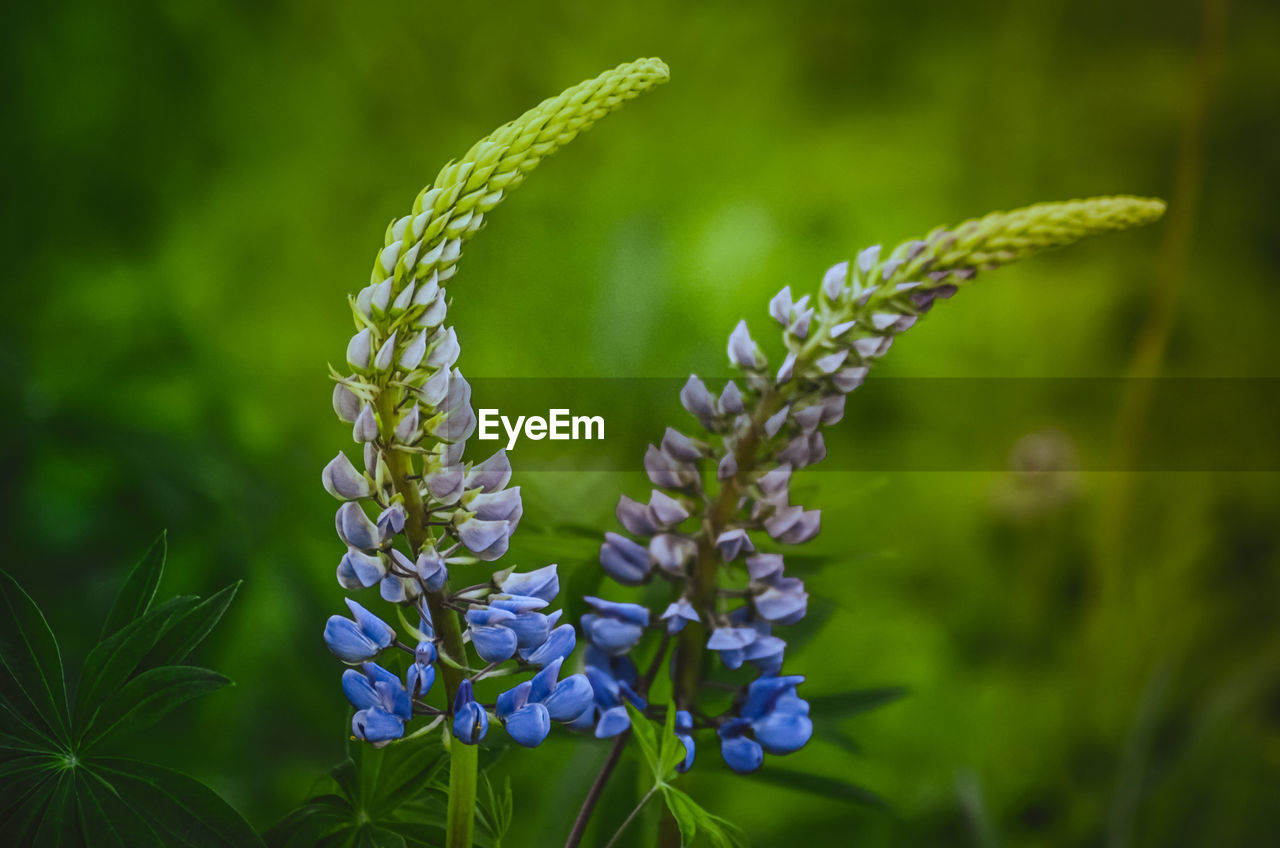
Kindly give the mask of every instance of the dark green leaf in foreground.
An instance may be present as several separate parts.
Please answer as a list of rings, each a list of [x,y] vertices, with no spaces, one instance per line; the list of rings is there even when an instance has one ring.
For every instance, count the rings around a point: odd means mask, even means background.
[[[180,772],[134,760],[95,756],[91,746],[110,736],[147,727],[186,701],[230,683],[225,677],[207,669],[173,665],[197,646],[223,614],[235,592],[235,584],[200,604],[198,597],[180,597],[152,606],[165,559],[163,535],[131,572],[113,606],[101,638],[85,661],[74,712],[70,707],[58,644],[40,609],[11,576],[0,571],[0,809],[0,841],[7,845],[72,846],[79,848],[166,848],[170,846],[248,848],[264,844],[244,819],[209,788]]]
[[[104,624],[101,638],[106,638],[129,623],[143,616],[148,610],[157,590],[162,574],[167,552],[167,534],[162,533],[131,571],[116,598]]]

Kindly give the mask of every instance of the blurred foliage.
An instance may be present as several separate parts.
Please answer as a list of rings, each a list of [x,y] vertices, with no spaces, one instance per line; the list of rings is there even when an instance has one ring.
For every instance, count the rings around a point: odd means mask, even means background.
[[[348,438],[330,411],[325,362],[340,360],[350,326],[344,295],[362,285],[386,224],[447,159],[541,98],[626,59],[657,54],[672,66],[672,82],[593,131],[529,182],[473,244],[452,287],[466,372],[478,376],[673,377],[719,370],[725,333],[784,284],[814,289],[826,267],[864,245],[1034,201],[1127,191],[1171,200],[1167,223],[1005,269],[936,311],[894,349],[877,376],[1112,377],[1154,370],[1176,376],[1273,376],[1280,262],[1271,211],[1280,172],[1280,6],[1237,2],[1223,18],[1220,0],[930,3],[540,3],[508,4],[233,2],[17,4],[2,29],[5,307],[0,313],[2,524],[12,550],[5,567],[41,602],[68,655],[87,655],[120,575],[115,566],[168,527],[171,583],[184,593],[243,578],[241,598],[197,658],[239,682],[156,727],[132,752],[204,779],[262,828],[281,819],[342,754],[347,708],[319,632],[341,596],[333,578],[338,552],[319,469]],[[857,744],[811,744],[784,767],[869,787],[892,813],[737,778],[713,767],[712,744],[680,787],[765,846],[840,839],[858,844],[1250,845],[1280,830],[1279,487],[1274,473],[1051,473],[1013,466],[988,472],[807,472],[798,492],[827,517],[806,577],[831,611],[790,663],[810,695],[898,685],[911,696],[842,725]],[[559,561],[574,591],[594,585],[596,533],[611,526],[616,494],[644,488],[639,473],[521,473],[527,512],[509,563]],[[606,747],[560,735],[537,752],[513,751],[497,770],[513,780],[514,832],[562,838]],[[910,403],[861,404],[855,394],[848,413],[881,442],[910,438],[922,453],[981,440],[983,409],[963,435],[923,426]],[[1060,421],[1042,421],[1063,456],[1126,451],[1147,432],[1179,427],[1178,417],[1145,418],[1117,408],[1115,443],[1087,444]],[[587,841],[606,838],[644,790],[634,755],[611,784]],[[651,844],[660,825],[656,806],[627,831],[634,844]],[[680,414],[675,398],[654,416],[653,436]]]

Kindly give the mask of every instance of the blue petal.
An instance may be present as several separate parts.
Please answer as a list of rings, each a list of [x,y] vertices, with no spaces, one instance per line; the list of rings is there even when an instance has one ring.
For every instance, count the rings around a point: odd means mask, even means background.
[[[502,624],[506,624],[515,620],[515,614],[507,610],[494,607],[467,610],[465,617],[469,626],[484,626]]]
[[[777,677],[760,677],[748,686],[747,697],[740,714],[747,719],[753,720],[773,711],[779,698],[785,694],[794,695],[795,687],[806,679],[799,675]]]
[[[399,738],[404,734],[404,724],[402,720],[379,708],[375,707],[357,712],[353,718],[352,725],[353,734],[357,737],[373,743],[384,742]]]
[[[676,732],[687,734],[692,732],[693,728],[691,713],[686,710],[678,710],[676,714],[675,725]]]
[[[549,602],[537,597],[504,593],[500,595],[492,595],[488,598],[489,606],[505,610],[517,614],[543,610]]]
[[[487,733],[489,721],[486,711],[477,703],[470,701],[460,710],[456,712],[453,725],[454,734],[458,740],[466,744],[477,744]]]
[[[754,771],[759,768],[763,760],[763,750],[757,742],[745,736],[726,736],[722,734],[721,749],[722,756],[727,765],[736,772],[745,774]]]
[[[470,630],[472,643],[478,655],[485,661],[491,663],[505,661],[514,655],[518,646],[517,634],[511,629],[501,626],[471,626]]]
[[[390,645],[395,637],[395,630],[386,623],[352,599],[346,598],[346,602],[356,623],[367,638],[374,643],[381,649]]]
[[[397,678],[394,682],[379,681],[374,683],[374,689],[378,693],[380,701],[380,708],[406,721],[412,718],[412,702],[409,694]]]
[[[802,748],[812,736],[813,724],[808,716],[795,713],[774,712],[752,723],[756,738],[769,754],[787,754]]]
[[[505,722],[505,727],[509,735],[518,743],[525,747],[535,747],[545,739],[550,729],[550,719],[548,711],[542,703],[528,703],[510,716]]]
[[[529,700],[537,702],[544,702],[553,692],[557,686],[557,681],[560,669],[563,663],[563,657],[548,664],[530,679],[531,689],[529,695]]]
[[[594,694],[592,686],[584,674],[574,674],[558,682],[554,691],[543,701],[553,721],[570,722],[587,710],[593,709]]]
[[[370,588],[382,579],[386,571],[386,567],[380,556],[367,554],[353,547],[344,556],[339,566],[339,575],[351,574],[362,588]]]
[[[648,580],[652,569],[652,565],[647,548],[617,534],[607,533],[606,540],[601,546],[599,556],[601,566],[608,575],[623,585],[640,585]]]
[[[439,591],[447,580],[448,572],[444,558],[438,552],[429,549],[421,552],[416,560],[415,567],[419,577],[429,591]]]
[[[595,731],[595,736],[602,739],[614,737],[630,728],[630,719],[625,707],[619,706],[605,710],[601,715]]]
[[[513,595],[522,595],[536,597],[548,602],[552,601],[559,592],[559,582],[557,572],[557,565],[553,564],[525,573],[514,573],[508,576],[502,583],[500,588],[505,593]]]
[[[566,722],[566,726],[571,730],[578,731],[592,730],[596,726],[595,715],[595,706],[593,704],[589,706],[577,716]]]
[[[434,642],[429,640],[419,642],[415,649],[415,663],[423,665],[431,665],[437,660],[438,652]]]
[[[354,669],[346,669],[342,676],[342,685],[343,691],[350,703],[358,709],[370,709],[378,704],[378,696],[366,675]]]
[[[428,664],[414,663],[409,668],[406,679],[407,690],[411,697],[417,698],[425,696],[433,686],[436,674],[434,667]]]
[[[621,702],[619,683],[605,670],[595,666],[586,666],[585,674],[593,691],[595,701],[603,710],[618,706]]]
[[[638,604],[622,602],[614,602],[592,596],[585,596],[584,600],[602,616],[606,616],[641,626],[648,626],[650,619],[650,614],[647,608]]]
[[[496,711],[499,717],[505,721],[508,717],[524,706],[529,701],[529,694],[532,684],[526,680],[509,690],[500,694],[496,701]]]
[[[684,760],[680,763],[676,765],[676,771],[682,773],[687,772],[693,765],[696,751],[694,742],[691,736],[686,734],[677,734],[677,738],[684,746],[686,753]]]
[[[348,544],[354,547],[367,550],[377,548],[381,540],[379,532],[373,522],[369,519],[360,505],[355,502],[346,502],[337,511],[336,522],[340,537]]]
[[[638,625],[606,617],[597,617],[588,624],[584,621],[584,629],[590,641],[607,653],[615,655],[625,653],[637,644],[643,635],[643,628]]]
[[[722,650],[719,652],[722,661],[726,668],[731,670],[735,670],[741,667],[744,661],[744,653],[740,650]]]
[[[345,662],[352,663],[368,660],[377,654],[380,648],[358,629],[357,625],[349,619],[336,615],[329,617],[324,630],[324,641],[331,651]]]
[[[540,647],[529,653],[522,652],[521,656],[527,662],[534,665],[542,666],[571,654],[576,645],[576,632],[571,624],[564,624],[552,630],[546,641]]]
[[[719,627],[714,630],[708,639],[706,646],[708,650],[740,650],[753,643],[759,635],[754,629],[747,627]]]
[[[525,612],[517,615],[515,620],[506,625],[516,633],[519,647],[524,650],[531,650],[536,648],[546,641],[551,631],[550,621],[546,615],[536,612]]]

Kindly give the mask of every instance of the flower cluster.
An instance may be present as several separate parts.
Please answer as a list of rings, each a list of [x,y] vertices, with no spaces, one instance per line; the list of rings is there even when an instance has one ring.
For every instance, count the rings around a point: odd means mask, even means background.
[[[802,579],[787,575],[780,547],[806,543],[820,532],[821,512],[792,502],[789,486],[793,475],[827,455],[821,429],[842,420],[847,394],[861,385],[871,366],[921,316],[985,270],[1092,235],[1146,223],[1162,214],[1163,203],[1126,196],[1036,206],[992,215],[904,243],[887,252],[876,245],[827,270],[816,293],[795,297],[788,286],[771,299],[767,312],[780,325],[785,352],[772,367],[743,320],[731,331],[726,352],[741,376],[714,392],[695,375],[682,388],[680,402],[704,430],[697,438],[668,428],[659,445],[649,445],[643,464],[654,489],[645,503],[622,496],[616,518],[631,537],[608,532],[599,552],[602,569],[620,585],[637,586],[658,577],[672,585],[671,600],[656,617],[644,606],[587,599],[596,612],[583,618],[582,630],[589,643],[586,673],[596,693],[595,732],[601,737],[620,734],[630,725],[623,698],[644,710],[645,688],[630,654],[649,630],[663,635],[651,667],[656,669],[671,641],[674,700],[685,736],[698,727],[716,728],[724,761],[736,771],[749,772],[761,766],[764,753],[787,754],[804,746],[813,732],[807,704],[796,692],[804,677],[781,675],[787,643],[773,631],[804,618],[809,601]],[[699,709],[707,651],[732,671],[749,664],[757,676],[739,689],[726,712],[712,716]]]
[[[337,566],[337,582],[351,593],[377,588],[382,600],[414,611],[400,617],[413,648],[397,639],[395,628],[350,598],[351,617],[333,616],[325,627],[325,642],[340,659],[356,666],[343,672],[343,690],[357,710],[352,726],[355,736],[380,745],[400,737],[415,714],[449,718],[456,737],[471,744],[483,737],[491,709],[520,744],[537,745],[553,721],[574,722],[591,706],[591,686],[581,674],[558,680],[560,665],[576,644],[574,629],[546,610],[559,591],[555,565],[519,575],[508,569],[462,591],[450,591],[450,572],[503,557],[523,512],[519,487],[509,487],[512,469],[503,450],[480,462],[464,461],[465,444],[476,428],[470,385],[457,366],[460,348],[456,330],[447,324],[447,283],[454,277],[463,244],[480,229],[487,215],[544,159],[620,105],[667,78],[667,66],[652,58],[627,64],[571,88],[495,131],[442,171],[417,197],[409,214],[390,223],[367,287],[348,299],[355,324],[342,371],[332,369],[334,411],[352,428],[359,464],[341,452],[322,470],[323,487],[343,503],[336,513],[336,532],[346,549]],[[475,681],[521,670],[537,672],[487,706],[475,701]],[[413,657],[403,678],[373,661],[386,649],[399,649]],[[439,668],[446,690],[439,707],[426,703]],[[481,662],[473,667],[467,645]]]

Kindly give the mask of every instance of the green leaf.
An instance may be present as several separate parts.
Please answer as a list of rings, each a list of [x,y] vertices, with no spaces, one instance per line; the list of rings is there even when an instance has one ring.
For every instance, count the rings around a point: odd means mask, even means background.
[[[91,845],[95,848],[100,845],[122,846],[122,848],[165,848],[165,842],[147,822],[144,816],[123,802],[113,787],[100,776],[86,768],[81,770],[81,781],[78,788],[80,816],[85,832],[94,836]]]
[[[88,748],[107,736],[130,730],[135,730],[151,725],[181,703],[229,684],[230,680],[215,672],[203,668],[180,666],[166,666],[144,672],[131,680],[109,697],[95,716],[91,727],[86,731],[84,747]]]
[[[80,734],[87,730],[89,721],[105,699],[118,690],[134,673],[162,636],[166,625],[173,617],[191,609],[199,599],[192,596],[182,596],[165,602],[150,610],[143,616],[126,624],[109,637],[97,643],[86,660],[76,697],[72,724]]]
[[[180,663],[202,642],[221,619],[236,595],[242,581],[236,581],[183,614],[175,615],[166,626],[166,631],[159,643],[143,661],[142,665],[148,667]]]
[[[33,725],[48,730],[53,738],[66,744],[69,740],[68,703],[63,668],[58,644],[41,610],[8,572],[0,571],[0,661],[9,674],[0,674],[0,695]]]
[[[674,776],[676,766],[685,759],[686,751],[682,742],[675,735],[675,722],[676,710],[670,706],[666,711],[663,734],[659,748],[659,760],[661,780],[668,780]]]
[[[104,624],[101,637],[105,638],[147,612],[158,588],[167,554],[167,534],[162,532],[143,557],[131,571],[116,598]]]
[[[631,719],[631,727],[633,735],[639,745],[644,758],[654,775],[655,783],[662,783],[664,778],[658,744],[653,727],[647,718],[628,701],[626,708]]]
[[[334,795],[321,795],[309,800],[263,834],[264,841],[273,848],[313,848],[322,838],[335,835],[346,829],[354,829],[355,811],[344,798]]]
[[[69,848],[80,845],[82,841],[76,807],[74,770],[66,769],[60,773],[42,815],[41,821],[34,835],[33,844],[39,848]]]
[[[841,779],[794,770],[771,768],[762,769],[747,776],[749,779],[831,799],[887,811],[889,804],[874,793],[865,788]]]
[[[157,832],[169,837],[168,844],[180,844],[200,848],[252,848],[265,845],[247,822],[229,805],[209,788],[182,773],[160,766],[127,759],[103,758],[98,761],[102,775],[110,780],[122,802],[150,824]]]
[[[664,802],[676,821],[681,837],[682,846],[691,846],[698,832],[697,823],[697,817],[694,810],[697,806],[690,796],[671,786],[666,786],[663,790]]]
[[[740,828],[723,818],[710,813],[698,804],[691,796],[674,787],[668,785],[663,787],[663,799],[676,821],[682,837],[682,845],[690,846],[700,829],[708,838],[717,848],[731,848],[745,844],[745,836]]]

